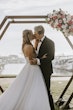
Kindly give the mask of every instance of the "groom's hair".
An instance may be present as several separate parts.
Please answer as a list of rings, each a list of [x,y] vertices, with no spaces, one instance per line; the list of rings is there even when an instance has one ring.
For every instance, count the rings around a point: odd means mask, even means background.
[[[35,26],[34,29],[34,31],[38,33],[40,36],[40,34],[44,34],[44,30],[45,31],[43,26],[41,25],[37,26]]]

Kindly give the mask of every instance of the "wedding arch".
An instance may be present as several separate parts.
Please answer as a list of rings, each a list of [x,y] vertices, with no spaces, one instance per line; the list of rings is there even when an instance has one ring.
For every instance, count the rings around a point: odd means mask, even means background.
[[[39,15],[25,16],[5,16],[0,25],[0,31],[1,29],[0,36],[0,41],[1,39],[7,30],[11,23],[12,24],[16,24],[29,23],[45,23],[49,24],[52,28],[58,30],[56,31],[61,31],[63,33],[64,37],[69,44],[73,51],[73,45],[70,39],[69,40],[69,36],[73,36],[73,15],[71,16],[68,12],[64,12],[64,11],[60,9],[61,10],[55,11],[57,10],[53,10],[53,12],[46,15]],[[73,79],[73,74],[72,76],[65,88],[60,96],[58,100],[57,103],[58,104],[60,104],[61,100],[59,100],[61,98],[62,98],[71,82]],[[73,97],[73,91],[68,101],[65,103],[64,108],[67,107],[67,106],[70,102]],[[3,93],[3,89],[1,87],[0,85],[0,87]]]
[[[70,35],[73,36],[73,16],[72,16],[66,12],[64,12],[64,11],[60,9],[59,11],[53,10],[53,12],[46,15],[43,15],[39,16],[41,15],[37,15],[33,16],[35,15],[29,16],[5,16],[0,25],[0,30],[2,30],[2,32],[0,34],[0,40],[2,38],[4,34],[7,30],[9,26],[9,25],[15,23],[13,24],[26,23],[45,23],[49,24],[54,30],[54,28],[58,30],[56,31],[61,31],[63,33],[64,37],[69,44],[72,49],[73,49],[73,45],[70,39],[69,38]],[[3,31],[2,29],[3,27]]]

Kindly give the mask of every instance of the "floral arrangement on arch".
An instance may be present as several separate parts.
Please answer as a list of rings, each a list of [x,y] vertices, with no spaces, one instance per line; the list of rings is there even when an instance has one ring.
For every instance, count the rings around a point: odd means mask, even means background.
[[[57,28],[56,29],[61,31],[65,37],[67,37],[71,35],[73,36],[73,16],[69,15],[71,14],[66,13],[62,10],[60,9],[59,11],[53,10],[53,13],[52,14],[48,14],[48,18],[46,20],[48,24],[50,24],[53,28]]]

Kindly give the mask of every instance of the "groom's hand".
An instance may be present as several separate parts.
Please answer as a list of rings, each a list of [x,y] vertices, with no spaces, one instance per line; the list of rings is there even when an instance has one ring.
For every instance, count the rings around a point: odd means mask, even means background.
[[[47,58],[47,53],[45,54],[40,58],[44,59],[42,58]]]
[[[36,65],[37,63],[37,59],[36,58],[32,58],[34,59],[30,60],[30,64],[32,65]]]

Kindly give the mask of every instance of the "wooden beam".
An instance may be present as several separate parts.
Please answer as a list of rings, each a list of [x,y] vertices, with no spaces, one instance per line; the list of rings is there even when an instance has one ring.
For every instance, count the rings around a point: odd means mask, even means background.
[[[38,21],[13,21],[10,23],[19,23],[17,24],[22,23],[46,23],[46,21],[42,21],[44,20],[40,21],[36,20]]]
[[[8,22],[1,34],[0,36],[0,40],[4,34],[9,26],[10,24],[11,23],[47,23],[46,20],[42,20],[38,21],[40,20],[34,21],[36,20],[31,20],[27,21],[29,20],[25,21],[14,21],[14,19],[44,19],[48,18],[48,15],[27,15],[23,16],[17,15],[19,16],[7,16],[5,17],[0,25],[0,30],[2,28],[5,23],[8,19],[11,19],[13,21],[10,21],[10,23]],[[72,49],[73,51],[73,45],[71,41],[70,41],[68,37],[67,38],[65,37],[67,41]]]
[[[1,29],[7,20],[9,18],[5,17],[2,21],[0,25],[0,29]]]
[[[21,16],[19,15],[17,16],[8,16],[4,17],[4,18],[1,23],[0,26],[0,30],[2,28],[5,23],[8,19],[27,19],[25,18],[30,19],[34,19],[32,18],[37,19],[45,19],[49,16],[43,15],[31,15],[33,16],[29,15],[22,16],[21,14]]]
[[[28,18],[29,19],[34,19],[32,18],[36,19],[47,18],[49,16],[43,15],[27,15],[23,16],[7,16],[8,19],[24,19]]]
[[[70,41],[68,37],[65,37],[65,38],[69,44],[73,51],[73,45],[71,41]]]
[[[1,34],[0,37],[0,41],[1,39],[9,26],[11,22],[8,22]]]
[[[0,89],[3,94],[4,90],[3,89],[0,85]]]

